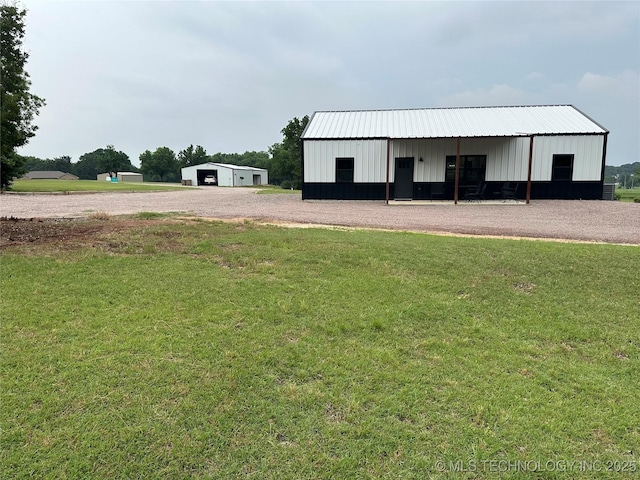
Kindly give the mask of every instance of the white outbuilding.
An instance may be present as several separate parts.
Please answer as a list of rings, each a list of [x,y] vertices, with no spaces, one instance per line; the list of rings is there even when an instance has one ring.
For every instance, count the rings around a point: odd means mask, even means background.
[[[143,183],[143,174],[139,173],[131,172],[116,172],[116,177],[119,182],[132,182]],[[111,173],[107,172],[108,173],[102,173],[97,175],[97,181],[111,181]]]
[[[182,183],[187,185],[198,186],[243,186],[264,185],[268,184],[268,171],[265,169],[247,166],[241,166],[230,164],[209,162],[207,163],[185,167],[181,169]]]
[[[302,199],[395,199],[400,200],[423,199],[489,199],[493,198],[542,199],[602,199],[608,131],[572,105],[545,105],[541,106],[516,106],[353,111],[319,111],[314,113],[302,135]]]

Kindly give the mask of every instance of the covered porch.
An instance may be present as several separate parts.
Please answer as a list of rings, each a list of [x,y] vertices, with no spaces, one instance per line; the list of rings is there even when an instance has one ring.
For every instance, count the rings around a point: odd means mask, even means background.
[[[533,160],[533,135],[523,135],[518,137],[484,138],[410,139],[387,139],[387,146],[385,198],[387,203],[392,200],[452,201],[455,205],[460,201],[487,201],[491,200],[502,201],[522,199],[528,204],[531,197],[532,166]]]

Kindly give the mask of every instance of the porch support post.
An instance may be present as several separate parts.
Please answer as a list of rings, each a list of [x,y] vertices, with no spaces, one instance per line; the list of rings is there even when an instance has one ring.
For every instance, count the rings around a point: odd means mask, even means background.
[[[461,139],[457,137],[456,156],[455,178],[454,195],[454,204],[457,206],[458,202],[459,176],[460,162]]]
[[[390,138],[387,138],[387,142],[386,163],[386,204],[388,205],[389,201],[390,191],[390,183],[389,185],[390,171]]]
[[[532,171],[533,149],[534,135],[531,135],[530,138],[529,152],[528,167],[527,190],[526,188],[526,205],[530,204],[531,192],[531,183]]]

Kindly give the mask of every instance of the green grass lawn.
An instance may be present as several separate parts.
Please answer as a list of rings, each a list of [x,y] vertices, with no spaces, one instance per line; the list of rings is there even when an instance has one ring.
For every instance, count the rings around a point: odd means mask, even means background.
[[[418,478],[494,478],[508,463],[542,467],[537,471],[501,471],[502,478],[630,478],[640,470],[640,361],[639,248],[624,246],[445,237],[406,233],[282,228],[254,225],[143,219],[133,230],[114,229],[93,238],[2,249],[0,291],[2,354],[0,369],[1,472],[4,478]],[[450,470],[457,465],[477,470],[457,475]],[[573,461],[582,463],[567,472],[556,466]]]
[[[255,186],[252,188],[259,188],[258,194],[294,194],[301,195],[301,190],[289,189],[284,189],[279,186],[267,185],[260,186]]]
[[[635,188],[631,189],[631,188],[628,189],[617,187],[615,193],[620,195],[620,201],[630,202],[634,202],[635,198],[640,200],[640,187]]]
[[[11,191],[18,192],[35,192],[40,193],[55,192],[98,191],[102,192],[109,191],[147,191],[170,190],[177,190],[183,188],[175,184],[171,184],[163,185],[155,183],[143,183],[123,182],[113,183],[104,181],[90,180],[20,180],[15,181],[11,187]]]

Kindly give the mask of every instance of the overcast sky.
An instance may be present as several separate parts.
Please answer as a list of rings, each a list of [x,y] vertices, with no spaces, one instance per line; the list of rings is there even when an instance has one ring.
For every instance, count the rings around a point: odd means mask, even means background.
[[[86,1],[23,0],[28,11],[25,46],[30,55],[27,69],[32,79],[32,92],[47,100],[35,122],[40,130],[20,153],[45,158],[69,155],[76,162],[80,155],[111,144],[128,154],[136,166],[143,151],[167,145],[177,153],[191,144],[204,146],[208,153],[262,151],[283,138],[280,132],[290,119],[322,110],[378,109],[500,105],[573,104],[610,131],[607,164],[614,165],[640,161],[640,2],[453,2],[344,2]]]

